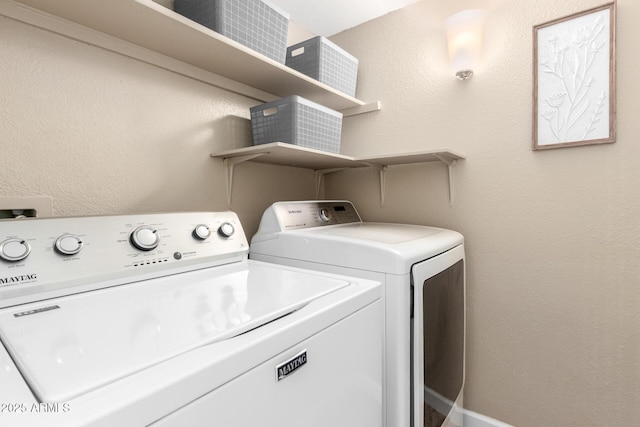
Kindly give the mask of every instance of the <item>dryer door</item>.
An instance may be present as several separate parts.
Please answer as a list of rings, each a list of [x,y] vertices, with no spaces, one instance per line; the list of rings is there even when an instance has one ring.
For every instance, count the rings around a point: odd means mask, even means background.
[[[414,288],[414,313],[412,337],[412,374],[413,384],[412,427],[462,426],[462,408],[464,377],[465,319],[465,284],[464,251],[463,246],[459,246],[435,257],[412,266],[412,281]]]

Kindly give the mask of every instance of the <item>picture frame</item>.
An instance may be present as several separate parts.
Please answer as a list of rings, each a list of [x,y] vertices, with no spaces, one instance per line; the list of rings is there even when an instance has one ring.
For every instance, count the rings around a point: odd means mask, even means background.
[[[541,150],[599,144],[613,143],[616,139],[616,60],[616,1],[591,9],[541,24],[533,26],[533,150]]]

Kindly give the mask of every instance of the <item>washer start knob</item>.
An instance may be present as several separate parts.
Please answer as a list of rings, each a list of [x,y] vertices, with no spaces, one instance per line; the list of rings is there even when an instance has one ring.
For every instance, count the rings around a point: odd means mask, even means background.
[[[74,255],[80,252],[83,247],[83,243],[79,236],[69,234],[64,234],[56,239],[54,247],[57,252],[63,255]]]
[[[150,226],[145,225],[137,227],[131,234],[130,237],[130,241],[133,246],[138,249],[144,251],[150,251],[154,249],[159,245],[160,239],[157,234],[157,230]]]
[[[23,260],[30,254],[31,248],[29,244],[25,240],[18,238],[12,238],[0,242],[0,258],[6,261],[15,262]]]
[[[209,238],[211,234],[211,232],[208,226],[204,224],[198,224],[194,229],[192,234],[195,239],[203,241]]]
[[[225,238],[229,238],[230,237],[235,233],[235,229],[233,225],[229,222],[225,222],[221,224],[221,225],[218,229],[218,231],[219,235]]]

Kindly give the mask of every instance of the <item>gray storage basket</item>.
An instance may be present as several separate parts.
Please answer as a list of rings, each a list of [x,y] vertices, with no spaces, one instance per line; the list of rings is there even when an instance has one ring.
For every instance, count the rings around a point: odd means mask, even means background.
[[[358,66],[358,60],[329,40],[321,36],[318,36],[288,47],[286,55],[286,65],[336,89],[350,96],[355,96]]]
[[[264,0],[174,0],[174,8],[176,12],[278,62],[284,64],[285,60],[289,21],[289,15],[285,12]]]
[[[283,142],[305,147],[336,153],[340,152],[340,146],[342,122],[342,113],[333,110],[298,96],[292,96],[250,108],[253,139],[253,144],[257,145],[275,142]]]

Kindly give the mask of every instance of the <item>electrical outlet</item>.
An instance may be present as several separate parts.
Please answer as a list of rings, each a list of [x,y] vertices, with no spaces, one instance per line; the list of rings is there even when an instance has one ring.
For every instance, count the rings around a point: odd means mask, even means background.
[[[25,196],[23,197],[0,197],[0,219],[27,217],[52,217],[52,199],[47,196]]]

